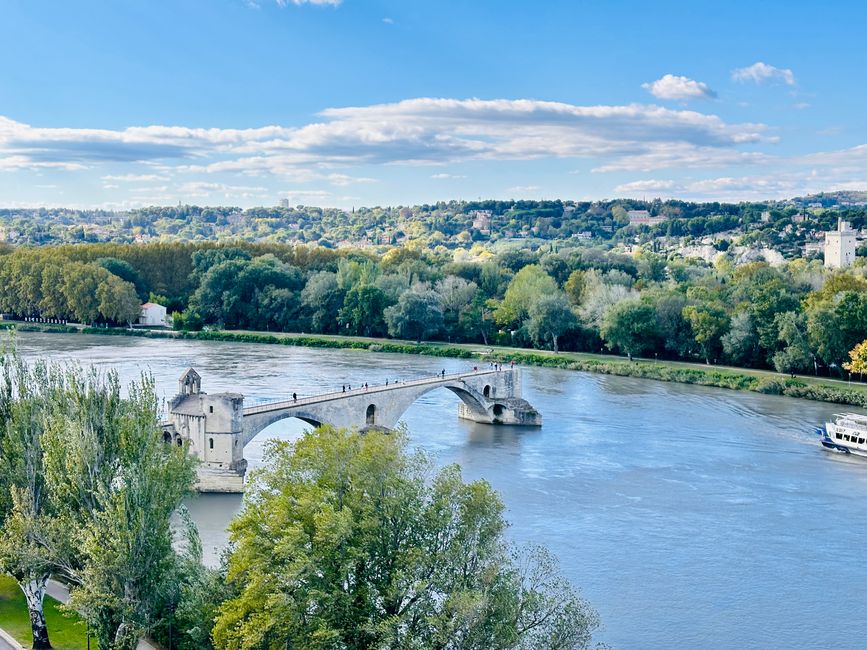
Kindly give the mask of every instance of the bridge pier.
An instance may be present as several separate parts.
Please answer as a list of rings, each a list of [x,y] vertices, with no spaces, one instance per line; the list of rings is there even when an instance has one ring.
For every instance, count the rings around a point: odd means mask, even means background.
[[[459,418],[481,423],[504,425],[541,426],[541,416],[526,400],[519,398],[508,398],[492,402],[489,408],[482,413],[463,402],[459,405]]]
[[[178,395],[169,402],[169,420],[163,423],[164,439],[167,443],[189,446],[190,452],[200,460],[197,489],[203,492],[242,492],[247,465],[242,449],[261,431],[274,422],[291,417],[298,418],[314,426],[328,424],[342,428],[357,428],[361,430],[389,430],[395,428],[403,414],[419,397],[436,388],[447,388],[461,399],[458,416],[463,419],[494,425],[542,426],[541,416],[521,395],[521,371],[515,368],[471,371],[371,387],[245,407],[243,395],[236,393],[207,394],[201,391],[201,378],[191,367],[180,378]]]

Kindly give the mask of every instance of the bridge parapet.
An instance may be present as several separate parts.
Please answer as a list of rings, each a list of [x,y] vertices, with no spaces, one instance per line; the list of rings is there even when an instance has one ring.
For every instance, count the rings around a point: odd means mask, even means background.
[[[243,457],[243,447],[268,425],[293,416],[313,425],[328,424],[338,427],[365,429],[370,428],[393,429],[406,410],[423,395],[438,388],[449,389],[460,398],[459,417],[481,423],[511,425],[541,426],[541,416],[521,395],[521,374],[518,368],[475,369],[469,371],[353,389],[244,407],[242,395],[235,393],[208,394],[201,392],[200,377],[191,369],[182,375],[179,395],[170,402],[170,420],[164,425],[167,439],[180,443],[187,440],[191,451],[200,458],[199,487],[200,491],[242,492],[246,463]]]

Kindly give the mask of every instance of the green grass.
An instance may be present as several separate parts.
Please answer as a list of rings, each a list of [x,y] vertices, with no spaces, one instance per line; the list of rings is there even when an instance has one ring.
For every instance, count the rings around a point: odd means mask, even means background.
[[[32,639],[28,612],[23,594],[13,578],[0,575],[0,626],[24,647],[30,647]],[[81,650],[87,647],[85,626],[78,616],[61,611],[59,602],[47,595],[43,604],[51,643],[56,650]],[[96,649],[96,641],[91,639],[91,648]]]

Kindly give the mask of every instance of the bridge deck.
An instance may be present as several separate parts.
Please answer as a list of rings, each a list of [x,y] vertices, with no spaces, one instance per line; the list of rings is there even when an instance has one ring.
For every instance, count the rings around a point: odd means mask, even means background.
[[[331,392],[303,398],[274,401],[243,408],[244,416],[276,411],[298,406],[317,404],[353,396],[380,393],[412,387],[428,385],[445,384],[468,377],[475,377],[510,372],[509,368],[498,370],[488,369],[446,374],[438,374],[432,377],[386,384],[382,384],[342,391]]]

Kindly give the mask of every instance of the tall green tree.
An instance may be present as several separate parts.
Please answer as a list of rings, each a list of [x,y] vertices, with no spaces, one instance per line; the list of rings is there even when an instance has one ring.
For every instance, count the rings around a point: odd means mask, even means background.
[[[558,341],[561,336],[577,327],[577,320],[565,295],[561,291],[552,295],[541,296],[530,305],[529,316],[525,324],[529,334],[538,344],[545,344],[550,339],[554,353],[559,352]]]
[[[722,348],[721,338],[728,332],[730,322],[727,313],[722,306],[712,303],[702,303],[697,305],[689,305],[683,308],[683,316],[690,324],[693,333],[693,337],[708,365],[716,359]]]
[[[52,571],[52,548],[45,540],[50,536],[48,523],[51,512],[51,505],[44,478],[44,455],[45,433],[50,424],[51,413],[54,408],[63,406],[64,398],[63,378],[44,361],[29,366],[14,354],[3,353],[0,357],[0,524],[0,571],[14,576],[25,596],[29,613],[34,650],[51,648],[43,607],[46,585]]]
[[[387,332],[383,313],[385,308],[389,305],[388,299],[382,290],[372,285],[360,285],[352,288],[346,293],[343,304],[338,314],[338,321],[342,328],[341,332],[345,334],[367,336],[381,336]]]
[[[415,340],[419,345],[421,340],[435,334],[441,330],[444,324],[443,315],[443,310],[439,295],[435,291],[425,290],[420,291],[412,289],[403,293],[396,304],[385,309],[384,314],[390,336]]]
[[[628,355],[631,361],[633,356],[640,356],[653,348],[657,333],[657,323],[655,309],[650,305],[637,300],[623,300],[610,308],[602,324],[601,333],[603,339],[609,349],[616,349]]]
[[[806,323],[803,314],[792,311],[780,314],[776,317],[776,321],[779,333],[779,339],[785,347],[773,355],[773,365],[777,371],[794,375],[799,372],[804,372],[814,367],[814,356],[809,345]]]
[[[255,476],[245,498],[245,507],[229,529],[233,549],[228,561],[228,579],[239,592],[220,607],[213,636],[217,649],[257,650],[346,648],[356,650],[371,648],[426,650],[541,648],[578,650],[587,646],[599,622],[596,614],[561,576],[547,553],[535,552],[516,557],[504,541],[503,503],[486,482],[464,483],[457,467],[448,467],[433,475],[432,463],[420,453],[408,455],[406,434],[358,433],[324,427],[306,434],[295,444],[270,440],[266,453],[266,468]]]
[[[554,294],[558,289],[556,283],[539,265],[531,264],[521,268],[510,282],[503,299],[495,312],[495,319],[499,325],[518,327],[527,318],[530,306],[534,300],[541,296]]]
[[[74,584],[69,605],[81,612],[95,631],[100,647],[116,650],[133,650],[139,637],[156,625],[165,611],[172,591],[178,558],[172,546],[171,518],[195,482],[195,462],[183,448],[163,443],[158,423],[158,402],[152,380],[145,378],[128,386],[128,397],[119,399],[115,377],[95,396],[75,386],[74,407],[56,420],[46,466],[48,480],[70,537],[67,546],[77,549],[66,565]],[[65,444],[66,458],[60,458],[60,443]]]

